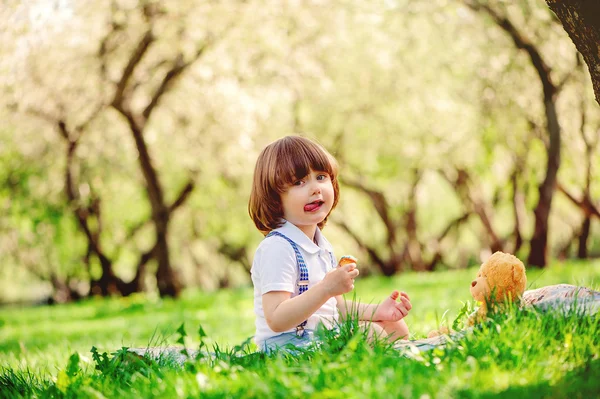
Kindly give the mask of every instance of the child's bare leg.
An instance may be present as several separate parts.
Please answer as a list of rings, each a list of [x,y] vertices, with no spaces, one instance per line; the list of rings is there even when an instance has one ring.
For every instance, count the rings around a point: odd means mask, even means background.
[[[359,321],[359,325],[362,330],[366,330],[368,333],[367,339],[371,343],[378,339],[381,339],[387,337],[387,334],[384,328],[379,324],[381,323],[364,321]]]
[[[409,329],[404,319],[397,321],[386,321],[376,322],[373,324],[378,324],[385,332],[387,336],[387,339],[391,342],[395,341],[399,339],[409,339]]]

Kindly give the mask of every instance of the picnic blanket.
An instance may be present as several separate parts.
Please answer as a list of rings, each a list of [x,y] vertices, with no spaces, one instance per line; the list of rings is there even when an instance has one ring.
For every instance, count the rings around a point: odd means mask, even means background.
[[[441,348],[450,342],[458,339],[465,335],[471,328],[452,333],[448,335],[441,335],[436,337],[413,340],[398,340],[393,345],[396,350],[403,351],[407,353],[415,353],[427,351],[437,348]],[[129,348],[128,351],[140,357],[149,357],[153,359],[157,359],[161,358],[170,360],[180,364],[184,363],[189,359],[194,359],[200,352],[196,350],[192,350],[181,347],[151,347],[149,348]],[[214,354],[207,352],[203,352],[204,357],[212,357]]]
[[[148,357],[152,359],[166,359],[182,365],[190,359],[195,359],[199,352],[196,350],[192,350],[182,347],[149,347],[147,348],[129,348],[128,352],[136,355],[141,358]],[[214,356],[213,354],[205,353],[208,356]]]
[[[409,355],[427,351],[437,348],[442,348],[449,343],[458,339],[465,335],[469,331],[473,328],[468,329],[454,332],[448,335],[441,335],[436,337],[411,340],[398,340],[393,344],[394,349]],[[187,349],[183,347],[152,347],[148,348],[129,348],[128,352],[132,353],[141,358],[146,357],[153,359],[166,359],[182,365],[188,360],[196,358],[200,351]],[[215,355],[208,352],[202,352],[203,356],[209,358]]]
[[[544,311],[553,310],[566,313],[574,311],[592,315],[597,313],[600,308],[600,292],[592,290],[586,287],[564,284],[559,284],[526,291],[523,295],[523,306],[528,307],[534,307],[539,310]]]
[[[575,311],[579,314],[596,314],[600,309],[600,292],[592,290],[586,287],[564,284],[560,284],[524,291],[522,306],[526,308],[533,308],[540,311],[556,311],[564,313]],[[394,343],[394,348],[405,353],[415,353],[427,351],[437,348],[442,348],[449,343],[459,339],[473,329],[470,328],[435,337],[412,340],[400,340]],[[187,355],[183,352],[186,348],[180,347],[167,347],[155,348],[129,348],[129,352],[133,353],[141,357],[148,356],[155,359],[166,357],[178,363],[182,364],[190,358],[195,358],[200,351],[187,350]],[[213,356],[209,353],[202,353],[207,356]]]
[[[445,347],[448,343],[459,339],[472,329],[471,327],[460,331],[454,331],[446,335],[440,335],[435,337],[412,340],[399,340],[394,343],[394,348],[397,350],[415,353],[428,351],[433,349]]]

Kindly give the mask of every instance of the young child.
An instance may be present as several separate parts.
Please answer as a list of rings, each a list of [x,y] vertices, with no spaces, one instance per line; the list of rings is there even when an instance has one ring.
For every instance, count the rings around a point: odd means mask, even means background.
[[[338,169],[336,160],[320,145],[306,138],[295,136],[288,136],[271,143],[260,154],[256,164],[249,204],[249,213],[256,226],[266,237],[256,250],[251,273],[254,290],[254,306],[256,317],[256,330],[255,341],[261,350],[268,351],[291,343],[298,347],[306,347],[314,338],[313,333],[319,323],[330,329],[334,328],[340,317],[344,318],[351,310],[358,313],[362,326],[370,328],[369,334],[396,339],[408,337],[408,327],[403,319],[412,308],[407,294],[395,291],[379,305],[356,304],[343,299],[342,295],[354,290],[354,279],[360,274],[354,263],[338,267],[330,244],[321,232],[330,213],[339,201]]]

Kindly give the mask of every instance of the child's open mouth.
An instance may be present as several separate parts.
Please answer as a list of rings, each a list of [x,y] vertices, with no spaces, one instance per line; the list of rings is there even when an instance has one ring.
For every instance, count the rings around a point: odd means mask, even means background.
[[[320,201],[315,201],[304,206],[304,211],[307,212],[313,212],[319,209],[324,203],[324,201],[318,200]]]

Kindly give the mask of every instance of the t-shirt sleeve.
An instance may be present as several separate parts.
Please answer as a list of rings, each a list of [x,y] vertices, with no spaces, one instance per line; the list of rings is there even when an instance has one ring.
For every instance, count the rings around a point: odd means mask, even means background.
[[[260,276],[259,281],[259,292],[262,295],[271,291],[284,291],[294,293],[298,276],[295,253],[290,243],[279,237],[272,237],[267,240],[261,249],[260,259],[258,259],[257,270]]]

